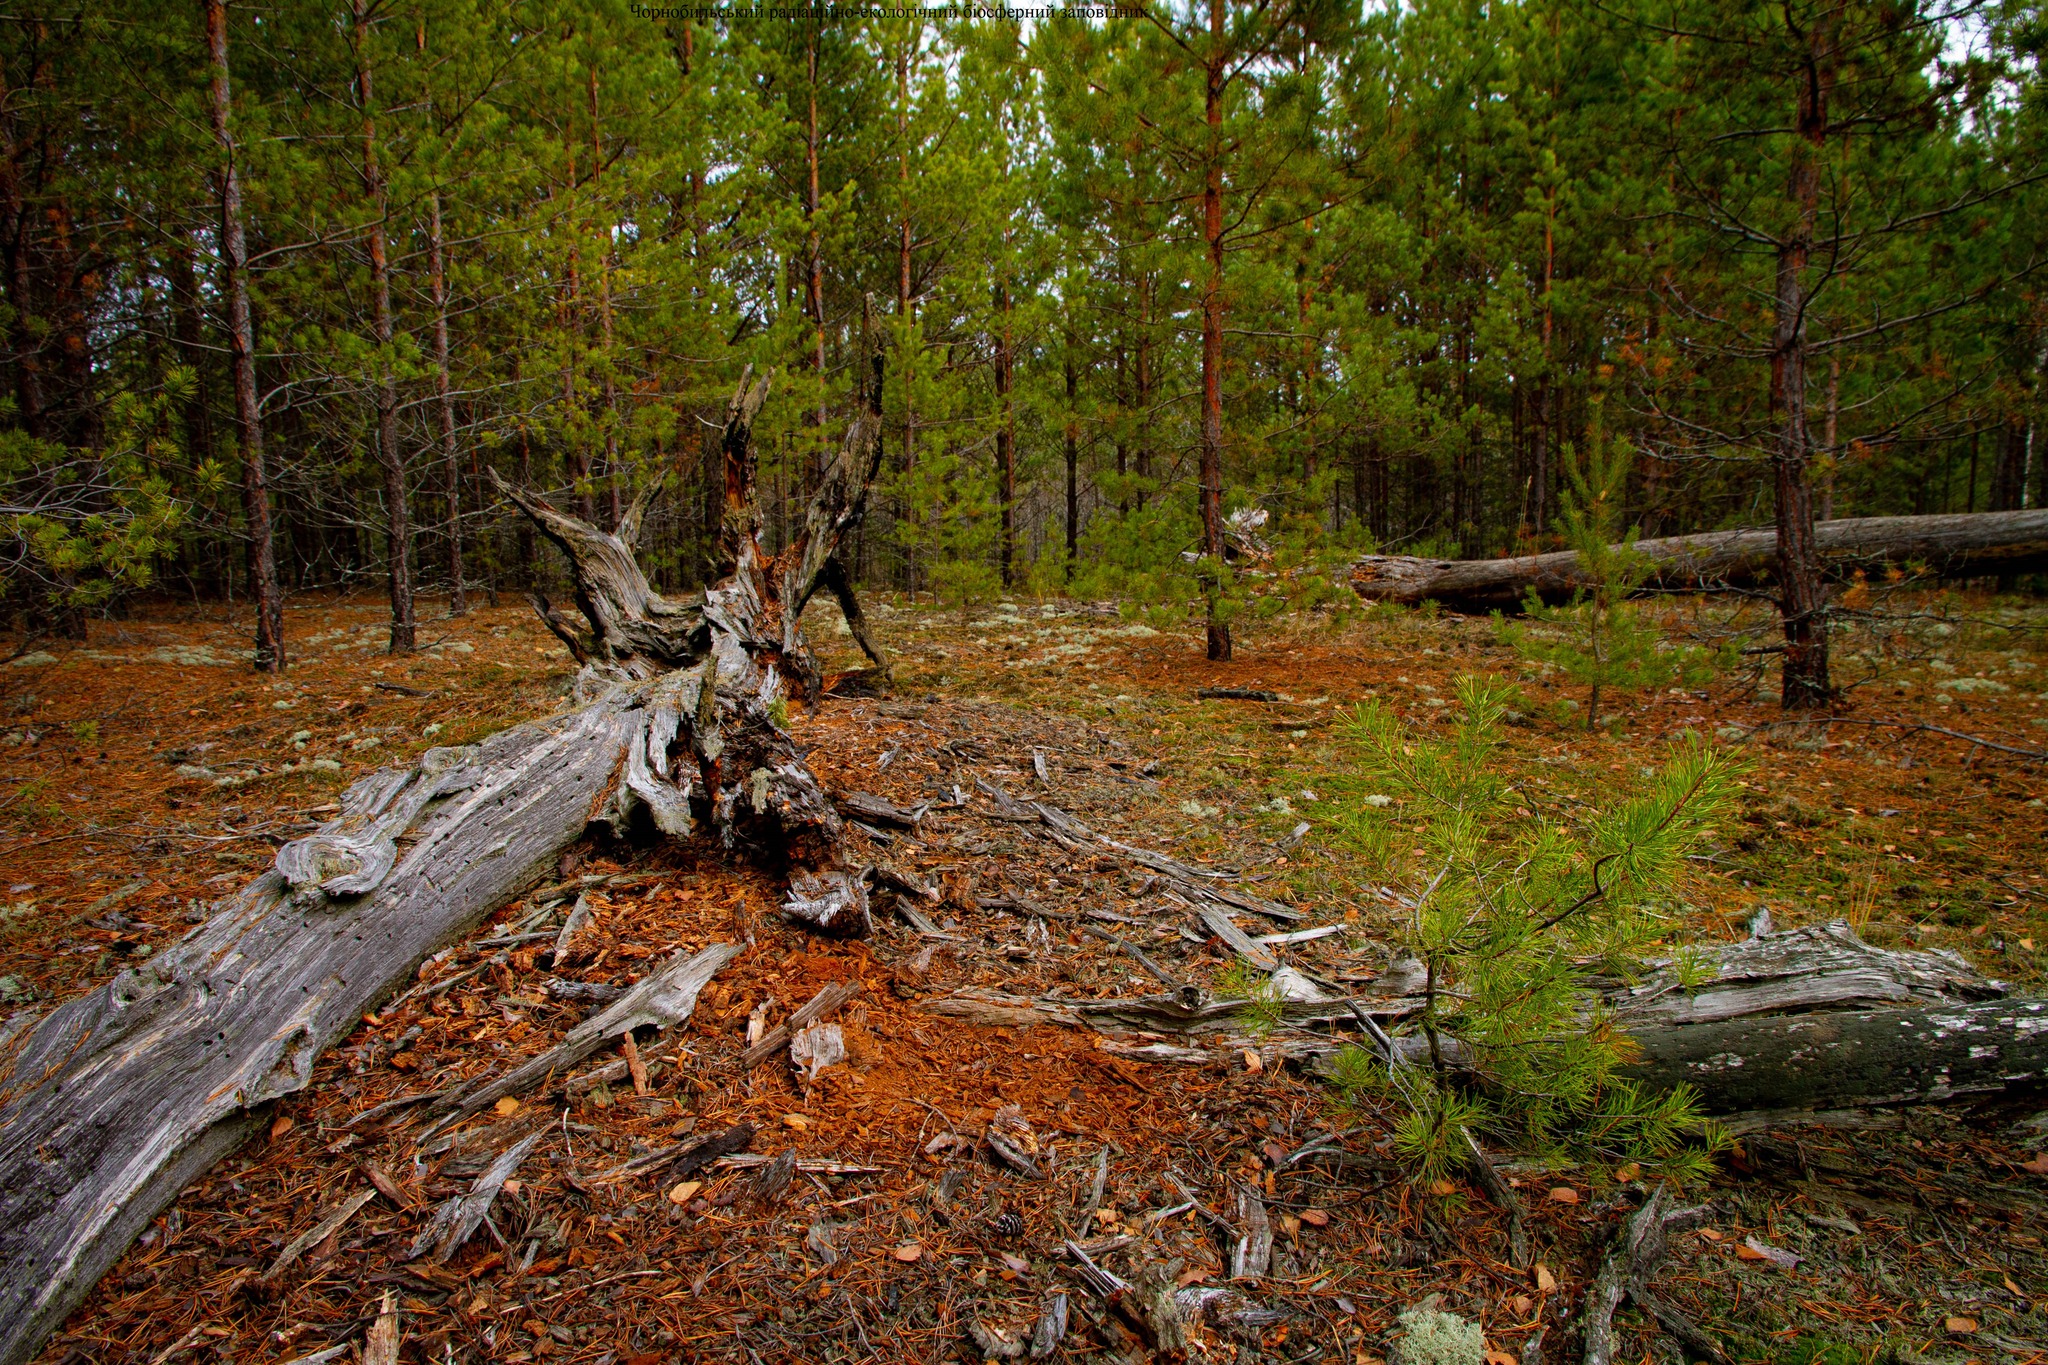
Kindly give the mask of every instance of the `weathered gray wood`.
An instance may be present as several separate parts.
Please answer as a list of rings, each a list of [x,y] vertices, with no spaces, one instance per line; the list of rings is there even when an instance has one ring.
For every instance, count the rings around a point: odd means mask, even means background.
[[[442,1263],[463,1246],[486,1217],[492,1204],[505,1183],[516,1171],[544,1134],[537,1130],[500,1154],[467,1191],[442,1202],[414,1241],[404,1259],[413,1260],[430,1253],[435,1263]]]
[[[839,799],[840,806],[848,815],[871,824],[891,826],[906,830],[915,830],[929,807],[928,802],[911,809],[901,808],[885,798],[861,790],[843,794]]]
[[[739,944],[714,944],[693,955],[677,954],[666,966],[644,978],[607,1006],[572,1028],[559,1045],[503,1074],[471,1085],[435,1106],[441,1116],[421,1137],[444,1129],[510,1095],[517,1095],[569,1070],[610,1041],[641,1027],[666,1029],[690,1019],[701,992],[715,974],[745,951]]]
[[[287,1244],[264,1273],[262,1279],[273,1283],[306,1250],[317,1245],[347,1222],[352,1216],[377,1195],[378,1191],[373,1187],[356,1193],[344,1201],[325,1217]]]
[[[781,910],[786,919],[828,936],[865,938],[873,931],[864,878],[858,874],[839,871],[801,872],[792,876]]]
[[[864,508],[879,443],[879,350],[870,382],[863,381],[861,412],[796,545],[776,563],[760,554],[750,431],[767,386],[744,378],[727,412],[725,549],[732,572],[698,597],[672,600],[654,591],[631,551],[654,488],[636,498],[616,533],[601,531],[517,490],[504,491],[570,558],[582,624],[538,601],[543,617],[585,666],[577,681],[580,710],[506,731],[471,749],[430,751],[415,769],[380,772],[351,788],[339,819],[281,851],[277,864],[174,948],[0,1041],[0,1365],[27,1360],[147,1222],[188,1182],[254,1130],[271,1100],[306,1086],[316,1058],[412,976],[421,961],[540,878],[593,822],[623,830],[643,814],[661,832],[680,836],[705,818],[724,841],[854,892],[829,926],[842,932],[867,929],[860,879],[836,868],[844,825],[775,715],[783,675],[816,678],[796,620]],[[644,983],[591,1022],[607,1035],[684,1016],[706,977],[739,949],[720,947],[698,956],[681,978]],[[455,1107],[509,1092],[503,1080],[470,1091]]]
[[[1627,1028],[1692,1025],[1760,1015],[1990,999],[2006,994],[2004,984],[1984,977],[1959,956],[1949,952],[1887,951],[1865,944],[1844,920],[1762,935],[1716,949],[1708,978],[1686,989],[1670,965],[1639,984],[1614,988],[1604,998]]]
[[[1258,969],[1269,973],[1279,969],[1279,958],[1269,949],[1254,941],[1219,908],[1205,906],[1197,908],[1197,914],[1212,933],[1245,960]]]
[[[789,1020],[769,1030],[742,1054],[741,1064],[742,1070],[750,1070],[789,1044],[793,1034],[821,1020],[861,992],[862,983],[857,978],[830,984],[820,989],[808,1002],[793,1013]]]
[[[1669,1234],[1704,1223],[1709,1210],[1704,1206],[1673,1208],[1669,1200],[1669,1186],[1659,1183],[1647,1201],[1620,1226],[1587,1297],[1581,1320],[1585,1365],[1612,1365],[1615,1348],[1612,1318],[1624,1295],[1646,1296],[1648,1283],[1667,1255]]]
[[[1623,1073],[1660,1090],[1690,1084],[1710,1114],[1740,1114],[1938,1101],[2048,1080],[2048,1001],[2004,1000],[2005,985],[1983,976],[1953,954],[1880,950],[1864,943],[1839,921],[1754,938],[1718,949],[1689,993],[1669,966],[1633,984],[1613,984],[1587,1007],[1613,1011],[1642,1054]],[[1395,1021],[1418,1012],[1422,1001],[1408,996],[1283,1003],[1283,1030],[1262,1039],[1246,1031],[1242,1001],[1213,999],[1192,988],[1174,994],[1098,1001],[969,993],[927,1002],[922,1008],[947,1017],[1003,1028],[1050,1024],[1096,1029],[1113,1054],[1134,1060],[1195,1064],[1227,1062],[1243,1047],[1312,1063],[1350,1044],[1333,1030],[1354,1024],[1353,1005],[1380,1021]],[[1405,1059],[1425,1057],[1423,1040],[1400,1036],[1391,1040]],[[1467,1065],[1452,1039],[1454,1065]]]
[[[1238,1193],[1238,1212],[1242,1230],[1232,1258],[1230,1278],[1238,1280],[1263,1278],[1269,1272],[1273,1240],[1270,1222],[1259,1192],[1247,1183],[1240,1182]]]
[[[437,760],[413,771],[373,775],[344,795],[342,816],[317,835],[316,857],[289,845],[279,860],[302,867],[370,825],[413,790],[434,789],[410,829],[417,839],[368,895],[332,897],[315,884],[294,889],[277,870],[264,874],[175,946],[49,1014],[0,1057],[0,1362],[24,1361],[140,1230],[189,1181],[247,1136],[272,1100],[306,1086],[316,1058],[411,976],[420,962],[550,870],[562,851],[583,832],[644,713],[624,696],[493,736],[453,769]]]
[[[1841,519],[1816,524],[1817,550],[1832,571],[1920,561],[1934,573],[1953,578],[2048,566],[2048,508],[2021,511]],[[1455,561],[1406,556],[1367,555],[1353,562],[1349,575],[1355,591],[1371,600],[1411,605],[1430,599],[1466,611],[1515,610],[1532,588],[1546,601],[1558,602],[1589,585],[1574,551],[1498,559]],[[1742,529],[1639,541],[1636,547],[1660,566],[1645,587],[1668,589],[1707,589],[1755,584],[1770,575],[1776,566],[1776,533],[1769,529]]]
[[[1264,898],[1223,885],[1232,875],[1194,867],[1153,851],[1134,847],[1101,835],[1062,809],[1047,802],[1015,800],[998,785],[977,777],[975,786],[994,801],[997,809],[987,813],[997,819],[1021,823],[1035,821],[1043,825],[1056,841],[1069,851],[1115,854],[1157,873],[1177,891],[1192,900],[1232,909],[1245,910],[1285,921],[1299,921],[1304,914]]]
[[[1016,1027],[1042,1023],[1094,1028],[1106,1033],[1159,1032],[1217,1041],[1233,1040],[1244,1028],[1245,1000],[1212,998],[1192,986],[1170,994],[1090,1000],[1019,996],[990,992],[966,992],[922,1003],[923,1009],[945,1016],[993,1026]],[[1281,1024],[1298,1029],[1327,1029],[1330,1025],[1354,1023],[1347,1001],[1341,999],[1315,1002],[1280,1001]],[[1420,1011],[1421,998],[1358,998],[1354,1003],[1381,1019],[1394,1019]]]
[[[1625,1072],[1660,1090],[1687,1083],[1699,1091],[1704,1108],[1713,1113],[1842,1108],[1912,1102],[1935,1102],[2040,1083],[2048,1074],[2048,1001],[1995,1001],[1916,1008],[1820,1012],[1735,1019],[1700,1025],[1633,1030],[1643,1056]]]

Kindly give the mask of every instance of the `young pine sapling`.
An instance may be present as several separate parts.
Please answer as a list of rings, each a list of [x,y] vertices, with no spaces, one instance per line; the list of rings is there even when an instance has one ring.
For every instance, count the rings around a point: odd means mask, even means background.
[[[1500,635],[1526,658],[1559,668],[1571,681],[1589,687],[1585,727],[1595,728],[1604,692],[1613,689],[1655,688],[1677,682],[1698,683],[1712,676],[1718,660],[1704,649],[1673,646],[1642,618],[1629,596],[1655,571],[1655,561],[1637,548],[1638,528],[1622,526],[1624,497],[1634,453],[1624,437],[1604,435],[1597,420],[1582,452],[1567,446],[1562,464],[1568,482],[1561,499],[1565,538],[1590,585],[1575,591],[1569,603],[1546,605],[1532,587],[1524,606],[1525,622],[1497,621]]]
[[[1333,802],[1338,835],[1407,895],[1404,948],[1423,964],[1422,1009],[1410,1026],[1426,1041],[1427,1064],[1396,1061],[1406,1053],[1353,1050],[1339,1058],[1337,1080],[1345,1089],[1391,1086],[1406,1106],[1396,1134],[1398,1149],[1432,1180],[1466,1160],[1466,1131],[1542,1151],[1566,1150],[1597,1159],[1660,1165],[1679,1174],[1703,1168],[1713,1137],[1688,1092],[1648,1094],[1618,1073],[1633,1049],[1590,987],[1594,974],[1630,970],[1637,952],[1672,930],[1656,909],[1671,897],[1685,857],[1730,802],[1734,763],[1696,740],[1681,743],[1638,792],[1575,824],[1541,810],[1500,771],[1499,728],[1514,693],[1497,679],[1461,679],[1461,714],[1447,740],[1406,726],[1376,701],[1347,716],[1343,731],[1361,767]]]

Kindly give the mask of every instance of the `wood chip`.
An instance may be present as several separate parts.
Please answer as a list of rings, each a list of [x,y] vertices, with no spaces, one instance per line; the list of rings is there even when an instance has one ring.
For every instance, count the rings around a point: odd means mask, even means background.
[[[822,1070],[847,1060],[842,1029],[836,1024],[813,1024],[791,1038],[789,1046],[790,1061],[794,1069],[803,1074],[805,1081],[814,1081]]]
[[[831,984],[819,990],[813,998],[794,1013],[786,1023],[768,1030],[746,1050],[741,1059],[742,1068],[750,1070],[788,1045],[793,1033],[802,1030],[819,1021],[861,992],[862,984],[857,978]]]
[[[379,1315],[367,1331],[363,1345],[362,1365],[397,1365],[402,1337],[399,1318],[393,1292],[387,1289],[383,1294]]]
[[[355,1194],[341,1204],[325,1218],[286,1245],[262,1276],[264,1281],[273,1281],[305,1251],[321,1242],[336,1231],[377,1194],[378,1190],[374,1186]]]
[[[518,1168],[546,1130],[534,1133],[500,1155],[466,1192],[447,1200],[438,1207],[428,1225],[419,1233],[404,1259],[415,1260],[431,1251],[433,1262],[442,1263],[461,1247],[481,1224],[505,1182]]]
[[[648,1069],[641,1056],[630,1030],[621,1034],[621,1047],[636,1094],[642,1096],[650,1094]]]

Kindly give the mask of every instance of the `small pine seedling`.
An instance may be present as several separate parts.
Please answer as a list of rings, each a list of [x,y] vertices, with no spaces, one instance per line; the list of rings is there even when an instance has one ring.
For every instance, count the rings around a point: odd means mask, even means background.
[[[1361,1053],[1339,1061],[1332,1074],[1341,1088],[1393,1090],[1407,1112],[1396,1128],[1397,1148],[1432,1181],[1465,1161],[1462,1129],[1484,1131],[1543,1152],[1567,1151],[1602,1162],[1654,1164],[1679,1177],[1701,1172],[1718,1137],[1697,1113],[1691,1093],[1649,1094],[1618,1074],[1631,1046],[1590,988],[1595,973],[1630,970],[1639,950],[1669,931],[1655,908],[1668,902],[1684,858],[1732,801],[1735,761],[1691,739],[1680,744],[1645,787],[1574,829],[1526,810],[1498,768],[1499,729],[1514,692],[1499,680],[1467,677],[1458,683],[1462,711],[1448,740],[1408,727],[1375,701],[1346,716],[1341,732],[1358,754],[1357,793],[1334,790],[1335,833],[1409,891],[1403,947],[1424,964],[1423,1007],[1411,1025],[1427,1043],[1427,1065],[1407,1065]]]
[[[1583,453],[1567,447],[1562,465],[1568,480],[1561,507],[1567,544],[1575,551],[1590,586],[1577,589],[1567,604],[1545,604],[1532,586],[1524,605],[1525,623],[1495,619],[1500,637],[1527,658],[1559,668],[1571,681],[1589,687],[1585,728],[1595,729],[1604,691],[1662,687],[1681,681],[1693,685],[1707,680],[1728,660],[1698,647],[1674,647],[1644,620],[1628,598],[1655,570],[1655,560],[1637,549],[1638,527],[1622,528],[1624,494],[1634,454],[1624,437],[1605,437],[1596,423]]]

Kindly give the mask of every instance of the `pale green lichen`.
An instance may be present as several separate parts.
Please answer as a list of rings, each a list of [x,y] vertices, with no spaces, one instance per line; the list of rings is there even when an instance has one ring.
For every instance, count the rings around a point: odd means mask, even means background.
[[[1431,1308],[1408,1310],[1397,1319],[1404,1333],[1390,1351],[1390,1365],[1483,1365],[1485,1357],[1485,1338],[1480,1326],[1455,1315]]]

